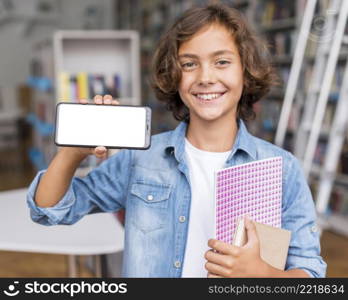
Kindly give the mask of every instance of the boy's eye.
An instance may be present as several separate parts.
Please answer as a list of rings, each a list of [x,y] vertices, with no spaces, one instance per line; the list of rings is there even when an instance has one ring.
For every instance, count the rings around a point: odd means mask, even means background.
[[[193,62],[185,62],[187,63],[183,63],[181,64],[182,68],[186,69],[193,68],[196,64]]]
[[[221,60],[217,61],[217,64],[221,66],[227,65],[231,63],[230,62],[226,60]]]

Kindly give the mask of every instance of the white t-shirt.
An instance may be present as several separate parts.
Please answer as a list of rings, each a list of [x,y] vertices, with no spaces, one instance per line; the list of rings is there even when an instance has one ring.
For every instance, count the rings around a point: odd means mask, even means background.
[[[207,277],[207,272],[204,266],[206,262],[204,255],[209,248],[207,244],[210,238],[214,238],[215,230],[214,218],[215,214],[214,185],[214,171],[223,168],[228,157],[231,151],[225,152],[208,152],[196,148],[185,138],[185,153],[189,169],[189,173],[191,188],[191,206],[190,210],[188,234],[182,273],[182,277]]]

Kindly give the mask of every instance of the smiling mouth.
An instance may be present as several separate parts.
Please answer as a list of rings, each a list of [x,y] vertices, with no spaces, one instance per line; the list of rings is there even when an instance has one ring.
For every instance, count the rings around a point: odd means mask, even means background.
[[[224,92],[220,92],[216,93],[197,93],[193,94],[197,99],[204,102],[208,102],[216,100],[220,98],[226,93]]]

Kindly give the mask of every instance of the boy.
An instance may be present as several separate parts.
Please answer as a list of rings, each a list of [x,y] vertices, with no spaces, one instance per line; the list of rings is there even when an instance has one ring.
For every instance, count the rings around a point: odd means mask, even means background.
[[[86,156],[93,153],[99,157],[105,154],[106,149],[102,146],[94,149],[64,148],[60,150],[46,171],[41,171],[33,181],[28,196],[28,200],[33,220],[45,225],[74,223],[88,213],[116,211],[125,207],[125,242],[123,275],[130,277],[207,277],[285,277],[323,277],[327,268],[320,255],[319,235],[315,228],[315,212],[312,198],[297,161],[289,152],[249,135],[243,121],[253,115],[252,105],[266,94],[274,78],[273,72],[255,38],[238,12],[223,5],[210,5],[187,11],[162,38],[154,56],[153,83],[155,92],[159,100],[164,101],[177,119],[182,121],[175,130],[153,136],[151,149],[144,151],[124,150],[108,159],[83,179],[73,177],[74,171]],[[275,269],[261,259],[258,238],[253,223],[247,220],[248,243],[243,247],[236,247],[213,239],[214,229],[213,170],[274,156],[283,156],[282,227],[293,232],[285,271]],[[118,104],[109,96],[95,96],[96,104]]]

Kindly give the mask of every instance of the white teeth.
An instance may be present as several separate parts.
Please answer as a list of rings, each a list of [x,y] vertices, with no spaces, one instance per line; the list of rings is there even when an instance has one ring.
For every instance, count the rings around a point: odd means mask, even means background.
[[[214,93],[212,94],[197,94],[196,96],[201,99],[204,100],[210,100],[215,99],[222,95],[223,94]]]

